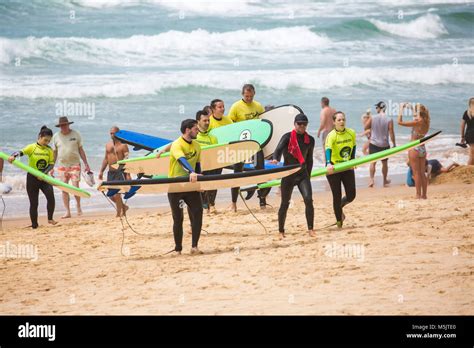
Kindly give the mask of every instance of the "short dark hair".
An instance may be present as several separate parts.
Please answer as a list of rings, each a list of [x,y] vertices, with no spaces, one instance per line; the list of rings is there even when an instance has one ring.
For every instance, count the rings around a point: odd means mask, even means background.
[[[53,133],[51,129],[50,129],[45,125],[43,125],[40,130],[38,137],[53,136]]]
[[[215,109],[216,108],[216,104],[220,102],[223,102],[223,100],[219,99],[215,99],[211,101],[210,105],[211,109]]]
[[[190,129],[193,127],[197,124],[197,121],[192,119],[186,119],[182,121],[180,129],[181,133],[184,134],[186,130],[186,129]]]
[[[329,100],[330,99],[326,97],[322,97],[321,100],[321,101],[324,105],[328,106],[330,102]]]
[[[250,90],[254,92],[255,94],[255,87],[251,84],[244,84],[244,86],[242,88],[242,95],[246,90]]]
[[[203,110],[200,110],[196,112],[196,120],[198,121],[200,120],[202,116],[209,116],[209,114]]]

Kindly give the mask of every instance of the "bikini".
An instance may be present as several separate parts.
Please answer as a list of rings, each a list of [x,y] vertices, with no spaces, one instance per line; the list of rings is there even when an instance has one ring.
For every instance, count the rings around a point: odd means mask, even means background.
[[[412,149],[418,153],[418,157],[422,158],[426,156],[426,148],[424,144],[414,148]],[[411,135],[416,138],[414,139],[419,139],[425,136],[425,134],[421,134],[416,132],[415,129],[413,129]]]

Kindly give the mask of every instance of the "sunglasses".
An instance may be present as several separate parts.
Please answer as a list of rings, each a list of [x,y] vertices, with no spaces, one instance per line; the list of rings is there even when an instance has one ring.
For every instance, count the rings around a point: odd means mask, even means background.
[[[303,125],[307,126],[308,122],[297,122],[295,123],[299,126]]]

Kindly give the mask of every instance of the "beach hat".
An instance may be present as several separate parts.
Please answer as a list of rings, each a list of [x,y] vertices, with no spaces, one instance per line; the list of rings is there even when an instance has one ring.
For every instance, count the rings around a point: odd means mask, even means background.
[[[61,116],[59,119],[58,124],[55,125],[55,127],[60,127],[62,125],[69,124],[69,125],[74,123],[75,122],[70,122],[66,116]]]

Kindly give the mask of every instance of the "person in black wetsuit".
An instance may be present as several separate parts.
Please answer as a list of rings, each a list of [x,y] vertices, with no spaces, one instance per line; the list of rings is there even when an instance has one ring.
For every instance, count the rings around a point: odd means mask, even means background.
[[[474,165],[474,98],[470,98],[468,104],[468,109],[464,112],[461,123],[461,144],[468,144],[470,148],[469,156],[468,165]]]
[[[306,132],[308,121],[307,115],[301,114],[296,115],[294,121],[295,129],[283,135],[273,155],[273,159],[270,163],[277,164],[283,154],[284,159],[284,165],[301,164],[302,168],[297,172],[289,176],[285,177],[281,180],[281,203],[278,215],[280,239],[285,238],[285,230],[284,228],[287,212],[294,187],[297,186],[304,200],[305,206],[305,213],[307,222],[308,232],[311,237],[316,236],[313,229],[314,217],[314,210],[312,196],[312,188],[310,180],[310,175],[313,164],[313,155],[315,139]]]

